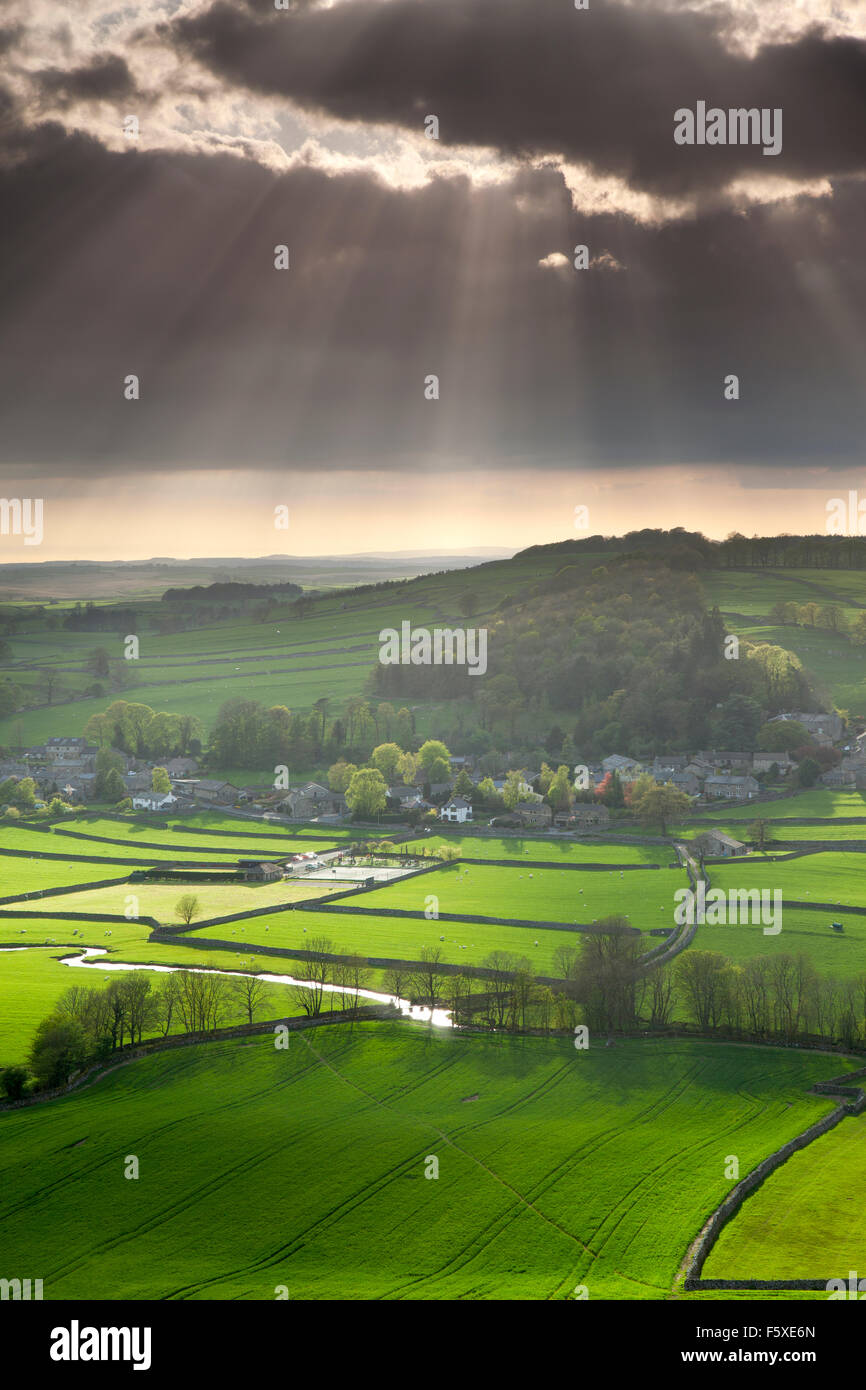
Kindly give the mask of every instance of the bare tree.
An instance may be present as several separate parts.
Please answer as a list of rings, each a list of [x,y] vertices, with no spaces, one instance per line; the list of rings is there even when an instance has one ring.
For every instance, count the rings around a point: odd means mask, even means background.
[[[237,1005],[246,1015],[248,1023],[253,1023],[256,1011],[265,1005],[271,994],[269,985],[257,975],[250,973],[234,978],[231,983],[231,993]]]
[[[512,994],[513,976],[519,959],[507,951],[494,951],[487,956],[483,963],[486,970],[490,972],[486,981],[486,1005],[484,1013],[487,1026],[492,1029],[504,1027],[508,1017]]]
[[[671,1019],[676,999],[673,974],[669,966],[665,965],[653,969],[649,982],[650,1026],[655,1027],[663,1027],[668,1025]]]
[[[402,966],[393,966],[384,973],[384,991],[397,998],[404,998],[409,987],[409,974]]]
[[[171,1030],[173,1019],[179,1011],[179,1003],[181,991],[181,983],[176,972],[170,972],[164,976],[162,988],[158,995],[159,1009],[159,1021],[162,1028],[163,1036],[167,1036]]]
[[[727,973],[730,967],[727,958],[719,952],[690,949],[679,957],[677,964],[677,978],[682,987],[689,1010],[698,1026],[704,1029],[716,1027],[722,1014],[726,997]]]
[[[441,947],[422,947],[420,960],[411,977],[413,996],[434,1010],[439,1006],[445,975],[441,968]]]
[[[297,971],[297,978],[302,982],[297,989],[298,999],[307,1016],[314,1017],[321,1015],[325,993],[324,986],[331,981],[331,976],[336,962],[331,959],[333,952],[333,943],[328,937],[316,937],[311,939],[309,947],[311,957],[300,962]]]

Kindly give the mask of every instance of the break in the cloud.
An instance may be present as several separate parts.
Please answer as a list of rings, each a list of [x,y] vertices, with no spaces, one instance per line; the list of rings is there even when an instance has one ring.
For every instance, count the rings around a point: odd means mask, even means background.
[[[864,7],[857,3],[826,17],[804,5],[802,25],[771,0],[753,23],[749,4],[594,4],[584,13],[559,0],[368,0],[274,11],[273,0],[126,4],[83,0],[65,20],[48,0],[9,0],[6,34],[8,86],[0,95],[0,198],[10,211],[0,230],[0,455],[6,477],[151,477],[154,506],[166,475],[230,467],[276,473],[386,472],[411,477],[491,469],[517,476],[610,467],[855,464],[866,424],[864,318]],[[673,143],[673,109],[696,102],[783,107],[784,152],[772,160],[753,147],[680,148]],[[121,121],[131,112],[141,120],[138,142],[124,139]],[[141,400],[123,400],[123,378],[140,377]],[[274,246],[289,245],[291,269],[274,270]],[[740,376],[740,400],[724,401],[723,379]],[[441,140],[424,139],[425,115],[439,116]],[[573,269],[575,245],[588,246],[589,270]],[[439,377],[439,400],[424,399],[429,375]]]
[[[866,83],[866,43],[813,30],[785,43],[768,43],[751,57],[731,49],[726,35],[732,19],[723,9],[668,9],[604,4],[580,12],[556,0],[436,0],[435,5],[409,0],[362,0],[294,13],[276,13],[271,0],[217,0],[210,6],[172,22],[172,40],[227,84],[290,100],[308,110],[326,112],[347,122],[389,123],[416,132],[429,112],[438,116],[443,138],[454,145],[492,148],[511,158],[558,157],[625,180],[632,187],[672,197],[742,178],[804,178],[864,172],[863,93]],[[760,150],[745,146],[683,149],[671,140],[673,108],[703,99],[710,105],[779,108],[785,112],[784,148],[769,170]]]

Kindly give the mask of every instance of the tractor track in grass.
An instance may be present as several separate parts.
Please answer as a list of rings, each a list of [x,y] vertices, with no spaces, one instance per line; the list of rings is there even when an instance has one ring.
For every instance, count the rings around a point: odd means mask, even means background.
[[[265,1086],[241,1100],[231,1102],[194,1113],[187,1113],[177,1119],[169,1121],[155,1129],[149,1131],[143,1142],[147,1143],[193,1121],[230,1110],[242,1108],[246,1104],[291,1084],[294,1078],[310,1073],[315,1069],[315,1063],[310,1063],[303,1071],[281,1081]],[[31,1193],[26,1200],[13,1207],[0,1209],[0,1220],[22,1213],[42,1199],[55,1195],[58,1190],[63,1190],[71,1179],[96,1174],[100,1169],[115,1161],[113,1156],[95,1161],[87,1167],[78,1169],[74,1174],[67,1173]],[[133,1058],[107,1070],[93,1080],[98,1080],[138,1059]],[[185,1080],[189,1072],[181,1064],[170,1070]],[[22,1111],[18,1113],[29,1117],[37,1112],[35,1106],[32,1111]],[[172,1062],[182,1063],[182,1058],[172,1056]],[[170,1073],[167,1079],[164,1073],[160,1082],[173,1079]]]
[[[365,1188],[347,1195],[286,1242],[237,1268],[224,1271],[206,1280],[182,1286],[166,1294],[166,1298],[186,1298],[191,1294],[234,1277],[270,1268],[279,1259],[289,1258],[318,1231],[329,1228],[382,1191],[425,1157],[423,1151],[428,1145],[424,1142],[416,1150],[400,1159]],[[353,1083],[349,1083],[370,1101],[371,1108],[382,1108],[407,1127],[427,1126],[427,1121],[411,1115],[402,1115]],[[346,1080],[336,1067],[325,1061],[312,1049],[313,1057],[303,1074],[319,1070],[323,1064],[340,1082]],[[321,1127],[326,1128],[340,1121],[341,1116],[334,1116]],[[431,1071],[430,1077],[442,1069],[436,1065]],[[346,1049],[340,1047],[338,1055]]]

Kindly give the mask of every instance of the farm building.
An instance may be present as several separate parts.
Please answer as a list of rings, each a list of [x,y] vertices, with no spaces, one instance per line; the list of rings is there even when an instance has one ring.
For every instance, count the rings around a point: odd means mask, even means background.
[[[704,837],[706,851],[709,855],[726,858],[748,853],[747,846],[733,837],[719,830],[707,831]]]
[[[267,862],[259,862],[239,861],[239,866],[247,880],[260,882],[273,881],[283,877],[283,870],[279,865]]]
[[[719,775],[706,778],[704,782],[704,794],[711,799],[749,800],[760,792],[760,784],[751,775]]]
[[[552,821],[552,811],[550,806],[542,802],[536,803],[520,803],[516,806],[514,814],[524,826],[539,827],[548,827]]]

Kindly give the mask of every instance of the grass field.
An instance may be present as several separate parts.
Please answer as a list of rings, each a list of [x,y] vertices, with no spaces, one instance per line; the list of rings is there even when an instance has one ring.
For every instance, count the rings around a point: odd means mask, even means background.
[[[707,819],[723,819],[729,821],[753,821],[758,818],[775,821],[791,818],[805,818],[862,817],[866,822],[866,792],[853,790],[837,790],[826,788],[817,790],[812,789],[775,801],[730,807],[721,802],[707,811]]]
[[[474,859],[559,861],[579,865],[583,863],[638,864],[666,866],[677,859],[673,848],[662,846],[642,846],[601,842],[578,843],[570,840],[533,838],[516,836],[499,838],[449,834],[414,837],[399,846],[409,852],[433,854],[443,846],[454,846],[464,858]]]
[[[357,905],[367,908],[396,907],[424,913],[428,894],[438,897],[437,911],[529,920],[587,924],[616,913],[630,917],[634,926],[642,930],[673,924],[674,892],[688,883],[682,869],[635,871],[604,870],[578,874],[566,869],[526,869],[479,865],[446,867],[434,873],[406,879],[357,895]]]
[[[866,1240],[866,1212],[860,1195],[866,1178],[866,1116],[844,1118],[838,1126],[790,1158],[749,1197],[735,1217],[723,1228],[704,1265],[703,1278],[788,1278],[848,1278],[849,1270],[859,1270],[859,1278],[865,1278],[863,1253]]]
[[[583,1284],[591,1297],[664,1298],[691,1238],[725,1193],[724,1158],[734,1144],[744,1170],[826,1111],[831,1102],[805,1094],[808,1084],[839,1069],[839,1059],[703,1044],[624,1044],[578,1054],[566,1039],[465,1038],[407,1024],[316,1029],[277,1052],[270,1038],[218,1043],[157,1055],[121,1069],[89,1089],[52,1104],[0,1116],[0,1214],[8,1266],[43,1271],[45,1298],[271,1299],[283,1284],[292,1299],[567,1299]],[[140,1180],[124,1181],[123,1161],[130,1152],[140,1159]],[[439,1180],[423,1178],[428,1155],[439,1158]]]
[[[102,870],[99,865],[85,865],[26,857],[0,856],[0,897],[24,893],[30,893],[49,888],[70,886],[80,883],[122,877],[126,871],[123,866],[107,866]]]
[[[866,906],[866,860],[861,853],[825,851],[775,863],[760,856],[713,865],[710,871],[712,885],[726,891],[731,888],[781,889],[785,900],[813,900],[832,904]]]
[[[306,951],[313,937],[325,937],[331,941],[330,953],[355,954],[391,960],[418,960],[424,946],[440,948],[442,962],[467,965],[481,965],[492,951],[506,951],[529,958],[537,974],[554,975],[554,954],[559,947],[577,945],[576,933],[541,928],[510,927],[496,923],[478,924],[440,922],[418,918],[358,916],[340,912],[307,912],[299,909],[206,928],[192,933],[196,940],[213,938],[235,942],[245,947],[252,944]]]
[[[25,1062],[38,1024],[51,1013],[61,996],[72,986],[103,987],[123,972],[107,971],[95,966],[71,967],[62,963],[57,950],[50,948],[0,952],[0,1067]],[[129,964],[167,965],[174,964],[230,970],[274,971],[274,963],[261,960],[254,965],[249,957],[241,967],[239,957],[225,951],[197,952],[194,959],[182,960],[183,952],[163,946],[142,945],[120,953]],[[270,984],[266,1003],[262,1002],[257,1017],[280,1017],[301,1013],[296,991],[289,985]],[[230,1004],[225,1013],[224,1026],[245,1022],[248,1018],[237,1002]],[[171,1033],[184,1031],[180,1019],[173,1023]],[[278,966],[276,973],[292,974],[291,970],[280,971]],[[162,977],[155,972],[154,982]]]
[[[52,898],[49,910],[55,912],[114,913],[125,915],[130,895],[137,898],[137,915],[153,917],[162,924],[178,924],[181,920],[174,910],[181,896],[191,893],[199,900],[198,919],[253,910],[279,903],[290,903],[323,897],[346,885],[338,884],[331,889],[327,883],[292,880],[282,880],[276,883],[238,884],[162,884],[130,883],[76,893],[62,894]]]
[[[694,943],[695,948],[718,951],[739,965],[755,956],[771,956],[781,953],[792,955],[806,954],[821,974],[839,979],[855,979],[866,974],[866,917],[846,914],[836,917],[832,910],[826,912],[785,908],[782,915],[782,930],[776,935],[765,936],[761,925],[699,925]],[[845,928],[842,934],[834,932],[831,925],[832,920],[840,920]]]

